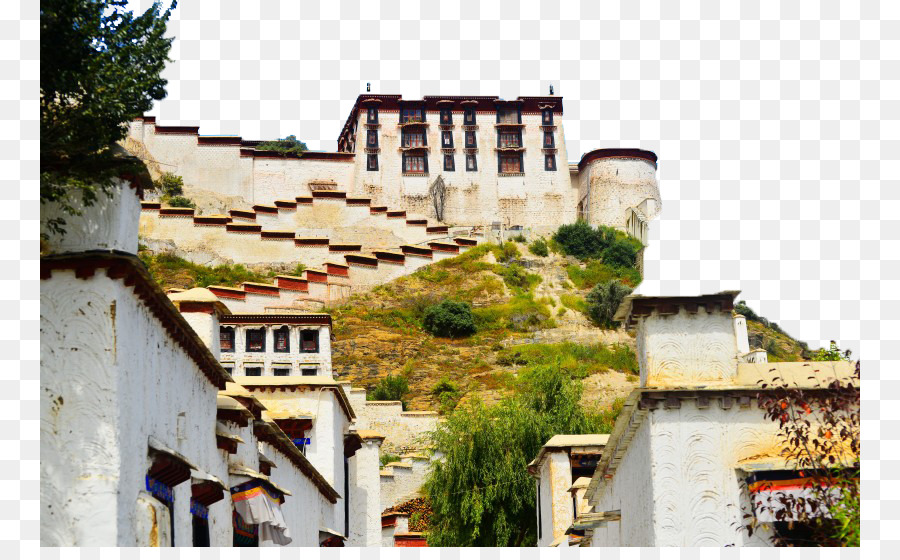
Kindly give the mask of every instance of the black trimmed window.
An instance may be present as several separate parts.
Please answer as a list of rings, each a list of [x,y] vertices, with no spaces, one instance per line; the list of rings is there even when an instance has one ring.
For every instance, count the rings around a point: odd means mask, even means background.
[[[554,135],[552,131],[544,131],[543,148],[555,148],[555,142]]]
[[[290,352],[289,329],[287,326],[283,326],[273,331],[274,341],[274,351],[276,352],[285,353]]]
[[[441,148],[453,148],[453,138],[452,131],[441,131]]]
[[[498,154],[498,171],[501,173],[523,173],[523,167],[522,154],[518,153],[514,153],[512,154]]]
[[[441,108],[440,111],[440,125],[452,125],[452,110],[448,108]]]
[[[477,171],[477,160],[475,154],[466,154],[466,171]]]
[[[301,338],[300,337],[301,352],[306,353],[319,353],[319,331],[307,329],[300,332]]]
[[[367,108],[367,124],[378,124],[378,109],[373,107]]]
[[[246,339],[245,352],[265,352],[265,346],[266,330],[264,327],[259,329],[248,329],[246,332]]]
[[[366,146],[369,148],[374,148],[378,147],[378,137],[377,130],[370,129],[366,131],[367,133],[367,139]]]
[[[378,158],[377,154],[367,154],[367,171],[378,171]]]
[[[475,131],[465,131],[465,148],[470,149],[477,148],[477,144],[476,135]]]
[[[515,108],[509,108],[507,109],[498,109],[497,114],[497,123],[506,124],[521,124],[521,115],[519,109]]]
[[[554,118],[552,109],[547,108],[542,110],[542,125],[551,126],[554,124]]]
[[[545,171],[556,171],[556,159],[555,154],[545,154]]]
[[[420,130],[403,130],[402,133],[401,146],[409,148],[414,147],[426,147],[426,137],[424,131]]]
[[[453,154],[444,154],[444,160],[443,167],[444,171],[455,171],[455,159]]]
[[[400,116],[400,123],[420,122],[424,122],[424,112],[422,108],[402,108]]]
[[[273,368],[273,375],[276,376],[289,376],[290,374],[290,368],[284,368],[281,367],[277,368]]]
[[[464,125],[476,125],[476,113],[475,108],[468,107],[464,111]]]
[[[244,370],[246,376],[262,376],[262,367],[256,366],[251,367],[245,367]]]
[[[232,327],[220,327],[220,351],[225,352],[233,352],[235,349],[235,329]]]
[[[403,172],[410,173],[423,173],[428,171],[427,160],[426,156],[419,154],[403,154]]]
[[[301,371],[301,375],[304,376],[314,376],[318,375],[318,371],[317,368],[302,368]]]
[[[502,131],[498,133],[498,147],[502,148],[521,147],[522,145],[521,136],[520,131]]]

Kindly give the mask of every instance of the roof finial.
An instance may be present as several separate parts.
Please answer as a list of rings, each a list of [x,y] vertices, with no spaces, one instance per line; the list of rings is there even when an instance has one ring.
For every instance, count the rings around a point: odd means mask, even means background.
[[[549,86],[549,95],[554,95],[554,91],[552,83]]]
[[[366,91],[369,92],[370,92],[370,84],[371,83],[367,82],[366,87]]]

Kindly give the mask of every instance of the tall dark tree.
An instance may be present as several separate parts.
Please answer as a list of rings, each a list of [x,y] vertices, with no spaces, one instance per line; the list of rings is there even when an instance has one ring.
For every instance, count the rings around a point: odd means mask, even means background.
[[[176,2],[163,11],[159,2],[138,17],[126,8],[127,0],[41,0],[41,67],[40,71],[41,141],[41,202],[58,202],[68,214],[77,215],[79,203],[88,206],[93,204],[99,192],[109,194],[114,177],[134,172],[136,163],[133,158],[123,158],[115,144],[126,137],[128,122],[152,108],[153,100],[164,99],[167,81],[160,76],[167,62],[172,40],[164,36],[168,20]],[[52,232],[64,233],[65,218],[56,218],[46,224]]]

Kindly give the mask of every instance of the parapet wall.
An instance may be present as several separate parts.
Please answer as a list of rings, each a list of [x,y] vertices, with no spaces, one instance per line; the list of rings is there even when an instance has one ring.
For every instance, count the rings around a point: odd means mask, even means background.
[[[440,419],[437,412],[403,411],[401,401],[365,401],[365,389],[352,388],[347,391],[351,405],[356,415],[356,426],[358,430],[373,430],[386,437],[382,445],[382,452],[399,453],[422,450],[429,446],[427,434],[437,428]]]
[[[583,157],[578,172],[579,194],[578,209],[584,219],[592,225],[608,225],[619,228],[626,228],[632,207],[637,209],[647,221],[654,219],[661,210],[661,202],[656,175],[656,155],[642,150],[616,149],[591,151]]]

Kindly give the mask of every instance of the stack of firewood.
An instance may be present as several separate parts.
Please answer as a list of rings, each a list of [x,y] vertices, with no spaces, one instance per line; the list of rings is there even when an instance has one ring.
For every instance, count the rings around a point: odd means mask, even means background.
[[[408,530],[411,532],[422,532],[427,531],[428,526],[432,513],[432,509],[425,497],[418,497],[392,507],[384,512],[392,512],[403,513],[409,515],[409,526]]]

